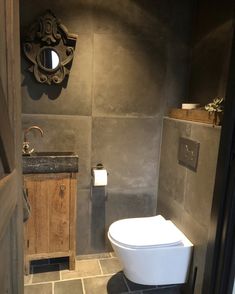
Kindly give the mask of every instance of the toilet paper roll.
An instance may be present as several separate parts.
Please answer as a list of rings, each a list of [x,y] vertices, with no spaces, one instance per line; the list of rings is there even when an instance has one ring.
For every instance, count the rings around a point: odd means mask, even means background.
[[[107,170],[105,169],[93,169],[93,186],[106,186],[107,184],[107,177],[108,179]]]

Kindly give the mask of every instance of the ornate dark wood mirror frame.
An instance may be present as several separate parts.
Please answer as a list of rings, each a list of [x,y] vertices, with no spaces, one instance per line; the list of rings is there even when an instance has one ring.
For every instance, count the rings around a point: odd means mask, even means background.
[[[47,10],[45,14],[38,18],[30,27],[23,38],[23,42],[22,46],[25,57],[30,61],[31,65],[29,69],[34,75],[37,81],[41,83],[52,84],[50,83],[60,84],[69,73],[74,55],[75,46],[76,46],[77,35],[68,33],[66,28],[55,16],[50,10]]]

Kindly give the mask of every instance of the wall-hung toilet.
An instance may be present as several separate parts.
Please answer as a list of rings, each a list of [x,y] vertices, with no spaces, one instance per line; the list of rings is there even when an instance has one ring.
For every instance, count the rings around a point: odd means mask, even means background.
[[[109,227],[108,236],[113,248],[123,267],[124,273],[128,279],[136,283],[147,285],[158,285],[181,284],[186,282],[189,268],[193,245],[179,229],[169,220],[165,220],[162,216],[158,215],[159,216],[137,218],[123,219],[115,222]]]

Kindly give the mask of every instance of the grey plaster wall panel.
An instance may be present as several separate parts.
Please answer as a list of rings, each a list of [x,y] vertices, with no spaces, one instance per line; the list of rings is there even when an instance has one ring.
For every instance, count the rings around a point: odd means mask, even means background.
[[[90,182],[90,151],[91,145],[90,138],[89,134],[91,133],[91,119],[87,117],[59,116],[53,115],[23,115],[23,129],[33,125],[37,125],[41,127],[44,131],[44,135],[42,138],[39,133],[33,131],[28,134],[28,138],[31,144],[35,147],[35,151],[70,151],[74,152],[78,155],[79,159],[79,185],[81,188],[89,186]]]
[[[215,29],[208,37],[203,39],[195,45],[192,51],[192,71],[190,87],[191,101],[204,105],[208,103],[217,96],[222,97],[225,95],[227,78],[229,61],[231,44],[232,40],[232,20],[230,23],[226,23]]]
[[[186,42],[179,43],[176,37],[169,39],[167,46],[167,64],[165,80],[164,91],[164,96],[166,101],[165,106],[165,113],[168,113],[169,109],[174,108],[181,108],[181,104],[188,101],[188,94],[189,72],[189,47]]]
[[[167,196],[167,195],[162,197],[162,194],[160,198],[160,195],[157,200],[157,214],[161,214],[164,218],[172,220],[177,225],[182,223],[182,217],[184,210],[182,206],[175,200]]]
[[[226,89],[228,70],[232,40],[233,38],[233,1],[215,2],[212,10],[210,1],[205,1],[201,0],[198,2],[197,19],[195,25],[194,34],[192,40],[192,58],[190,86],[190,101],[204,105],[210,102],[214,98],[218,96],[224,97]]]
[[[88,254],[91,252],[90,239],[90,234],[91,230],[90,229],[91,225],[90,210],[90,189],[80,189],[79,187],[78,191],[77,206],[77,225],[76,229],[77,243],[76,242],[77,249],[76,251],[77,255],[84,254]],[[78,187],[80,186],[78,183]]]
[[[85,34],[93,32],[92,11],[92,4],[93,0],[68,0],[65,2],[61,0],[60,1],[56,0],[50,0],[50,3],[46,0],[42,0],[35,5],[35,2],[27,0],[21,2],[21,25],[26,26],[30,24],[39,16],[44,13],[46,9],[51,9],[54,14],[55,14],[57,18],[61,19],[62,23],[73,33]]]
[[[90,232],[90,245],[92,249],[93,252],[104,252],[105,250],[105,230],[106,214],[105,210],[106,194],[106,188],[102,186],[98,187],[92,187],[91,193],[90,210],[91,223]]]
[[[86,0],[50,1],[50,8],[47,1],[43,0],[36,5],[31,1],[21,0],[21,26],[29,24],[49,7],[62,21],[70,32],[78,34],[76,54],[68,81],[64,84],[64,88],[53,86],[42,88],[36,83],[31,76],[24,73],[22,77],[23,114],[23,126],[38,124],[47,131],[42,141],[35,132],[29,135],[37,150],[75,151],[79,155],[80,163],[78,202],[77,241],[77,250],[79,254],[95,253],[101,249],[105,238],[101,230],[113,220],[125,217],[153,215],[156,210],[156,197],[162,122],[162,116],[167,106],[176,106],[185,95],[185,84],[187,80],[188,33],[191,5],[185,0],[175,5],[173,0],[157,1],[153,0],[143,1],[120,0],[116,1],[100,0]],[[91,166],[101,161],[110,172],[108,188],[110,195],[104,209],[96,203],[90,203],[89,194]],[[95,224],[99,217],[99,208],[101,214],[105,212],[96,231]],[[107,243],[103,249],[110,250]],[[27,65],[22,61],[22,69]],[[94,206],[99,207],[95,214]]]
[[[67,84],[63,83],[63,87],[59,85],[47,85],[38,83],[27,69],[29,65],[26,61],[22,60],[22,112],[30,114],[50,114],[73,115],[91,115],[92,99],[91,101],[92,89],[92,63],[93,59],[92,40],[92,35],[79,35],[75,51],[75,56],[72,65],[71,71],[67,81]]]
[[[185,189],[186,196],[185,199],[185,207],[188,212],[200,223],[204,225],[208,225],[210,220],[210,213],[211,209],[214,185],[215,175],[217,160],[220,136],[221,127],[215,127],[204,125],[192,124],[191,131],[191,138],[196,141],[200,142],[200,148],[198,162],[197,172],[194,172],[188,169],[187,179]]]
[[[183,0],[179,1],[169,0],[170,13],[171,19],[169,23],[169,27],[173,38],[176,40],[178,40],[177,44],[187,44],[191,43],[192,35],[192,24],[193,18],[192,18],[194,11],[194,3],[193,1]]]
[[[133,188],[135,189],[156,186],[156,180],[157,170],[159,165],[158,160],[158,153],[160,142],[160,128],[157,126],[161,123],[159,118],[93,118],[92,137],[92,165],[96,165],[97,163],[101,162],[108,171],[109,175],[108,179],[109,183],[109,187],[114,188],[128,189]]]
[[[189,99],[188,94],[189,89],[188,88],[189,78],[190,74],[189,70],[190,62],[190,51],[192,27],[191,25],[192,21],[193,1],[189,1],[185,0],[179,2],[179,1],[170,0],[168,6],[170,14],[170,20],[167,26],[167,32],[168,36],[167,40],[167,65],[165,82],[164,91],[164,97],[167,102],[165,112],[167,114],[170,108],[180,107],[182,103]]]
[[[106,224],[107,230],[111,223],[119,219],[135,217],[151,216],[156,214],[155,206],[156,204],[156,199],[154,195],[155,193],[155,187],[150,187],[147,189],[131,189],[124,191],[120,190],[120,191],[108,189],[108,197],[106,203]]]
[[[164,123],[162,139],[160,171],[157,210],[157,212],[170,219],[181,229],[194,245],[194,250],[192,266],[189,278],[189,287],[193,286],[191,285],[195,268],[197,268],[197,275],[194,293],[200,294],[203,281],[204,268],[208,237],[208,231],[214,184],[214,180],[217,158],[220,135],[220,128],[198,123],[182,121],[173,119],[165,118]],[[200,147],[198,168],[196,173],[184,167],[179,166],[177,162],[178,140],[182,135],[196,141],[200,142]]]
[[[191,278],[192,278],[195,268],[197,268],[197,273],[194,293],[197,294],[201,294],[202,292],[202,288],[204,271],[206,254],[207,247],[208,233],[207,227],[203,226],[202,226],[198,223],[197,219],[194,219],[191,215],[186,212],[184,212],[182,216],[182,221],[181,225],[179,225],[180,228],[186,235],[194,245],[194,250],[192,262],[191,267],[192,268],[191,273]]]
[[[113,1],[111,6],[109,0],[94,0],[94,32],[101,34],[118,34],[122,33],[126,34],[145,35],[156,34],[160,31],[164,31],[169,24],[170,16],[170,1],[153,1],[155,0],[145,1],[140,0],[136,1],[126,0]]]
[[[182,166],[178,164],[178,157],[179,137],[189,137],[191,132],[191,124],[171,119],[166,118],[164,121],[162,137],[161,154],[160,164],[159,181],[159,187],[158,194],[160,198],[169,197],[175,199],[180,203],[184,204],[184,198],[186,179],[186,169]]]
[[[162,112],[163,102],[163,88],[166,64],[165,47],[165,40],[159,39],[143,39],[120,35],[109,36],[104,34],[102,35],[95,34],[94,41],[94,115],[104,116],[115,115],[136,115],[140,116],[147,115],[156,115]]]

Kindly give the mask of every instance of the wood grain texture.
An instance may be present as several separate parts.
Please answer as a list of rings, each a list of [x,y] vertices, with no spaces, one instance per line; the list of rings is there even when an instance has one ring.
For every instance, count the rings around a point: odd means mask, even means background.
[[[10,120],[8,113],[8,108],[5,98],[4,100],[4,95],[2,83],[1,78],[0,79],[0,156],[5,173],[10,173],[14,168],[14,156],[15,158],[14,149],[14,139],[12,130]]]
[[[25,226],[25,272],[27,273],[29,269],[29,262],[35,259],[52,258],[56,257],[69,256],[71,269],[75,269],[76,243],[76,236],[75,232],[76,228],[76,209],[77,187],[77,174],[64,173],[58,174],[51,174],[30,174],[24,176],[24,182],[28,192],[29,200],[31,207],[31,215]]]
[[[19,1],[15,0],[1,0],[0,3],[0,94],[0,155],[2,167],[1,166],[0,191],[0,246],[1,250],[0,285],[0,293],[21,294],[24,292],[23,285],[23,243],[22,188],[21,153],[20,155],[21,137],[21,107],[20,74],[20,61],[19,18]]]
[[[76,225],[77,219],[76,221],[77,209],[77,175],[76,173],[72,173],[71,175],[70,186],[70,192],[71,190],[70,197],[70,237],[69,241],[70,243],[70,247],[71,255],[69,261],[69,266],[70,270],[74,270],[75,268],[76,247]]]
[[[49,231],[50,232],[49,237],[49,252],[69,251],[69,219],[70,209],[69,205],[70,199],[70,175],[66,175],[63,179],[58,179],[50,180],[50,183],[48,183],[50,197],[49,195],[50,218]]]
[[[34,178],[30,178],[25,181],[25,186],[27,190],[30,204],[31,208],[31,215],[26,225],[26,231],[27,237],[25,240],[25,245],[29,254],[36,253],[48,252],[48,247],[49,229],[48,225],[49,219],[48,204],[47,182],[40,179]]]
[[[171,109],[169,113],[169,117],[178,119],[192,121],[210,124],[216,125],[220,125],[221,123],[221,116],[214,113],[209,113],[208,111],[200,109],[186,110],[188,109]]]

